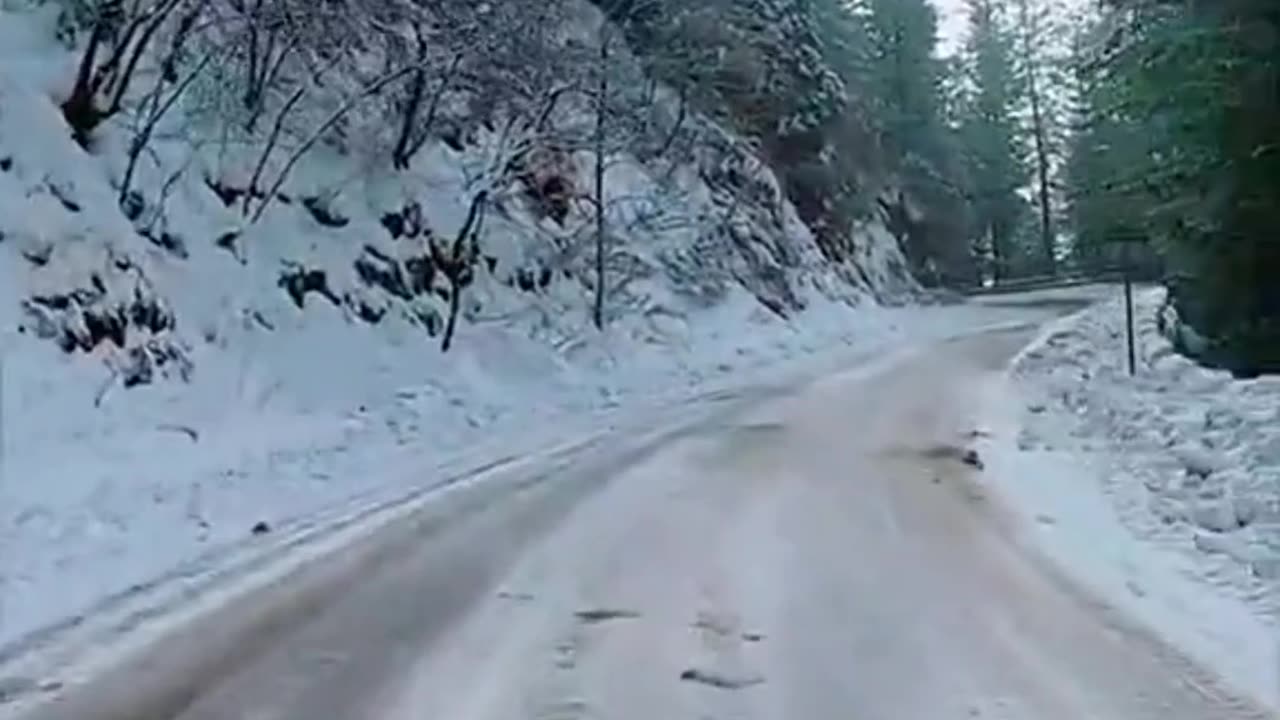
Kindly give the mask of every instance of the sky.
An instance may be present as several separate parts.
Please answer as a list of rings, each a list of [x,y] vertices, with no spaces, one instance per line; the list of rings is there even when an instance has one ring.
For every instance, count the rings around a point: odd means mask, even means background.
[[[931,0],[938,9],[939,19],[939,53],[945,56],[953,53],[959,46],[963,38],[966,20],[964,6],[964,0]]]
[[[930,0],[938,10],[939,20],[939,36],[938,53],[943,56],[953,55],[963,42],[967,21],[966,0]],[[1074,17],[1083,12],[1087,4],[1084,0],[1043,0],[1043,6],[1051,8],[1054,15],[1062,17]],[[1032,2],[1033,7],[1041,3]]]

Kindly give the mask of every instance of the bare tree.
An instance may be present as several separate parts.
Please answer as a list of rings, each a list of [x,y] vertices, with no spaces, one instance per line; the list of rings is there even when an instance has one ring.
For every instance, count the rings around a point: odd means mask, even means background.
[[[385,74],[367,85],[360,91],[352,95],[312,130],[310,134],[290,154],[273,182],[263,195],[261,202],[252,215],[253,222],[259,221],[288,178],[293,169],[303,156],[337,123],[360,102],[378,93],[382,88],[403,78],[413,72],[417,65],[399,69]],[[246,196],[246,208],[254,194],[252,185]],[[260,169],[265,163],[265,152],[264,161],[259,164]]]
[[[402,127],[393,156],[393,165],[398,169],[407,169],[412,159],[430,139],[440,104],[452,81],[464,56],[459,52],[453,58],[449,66],[438,82],[437,86],[428,103],[425,117],[419,122],[418,116],[426,90],[427,81],[425,66],[415,71],[412,87],[402,122]],[[421,57],[420,62],[426,64],[425,54]]]
[[[597,94],[595,145],[595,166],[596,250],[596,282],[593,320],[598,330],[603,330],[606,287],[606,224],[605,175],[608,104],[609,92],[609,69],[611,34],[608,24],[604,22],[601,32],[599,55],[599,74]]]
[[[189,0],[157,0],[145,4],[140,0],[130,4],[128,12],[119,2],[104,2],[97,5],[97,12],[92,22],[89,39],[81,57],[72,89],[61,110],[78,143],[87,146],[91,135],[104,121],[123,110],[130,86],[142,58],[159,30],[178,7]]]
[[[302,40],[301,34],[289,33],[287,38],[282,37],[288,29],[287,15],[282,17],[271,0],[254,0],[244,5],[241,0],[232,0],[233,7],[239,11],[245,22],[244,42],[246,50],[244,62],[245,79],[241,102],[247,113],[244,128],[248,133],[253,133],[264,110],[268,90],[274,83],[286,62]]]
[[[409,151],[417,122],[417,118],[427,90],[427,78],[428,42],[424,35],[420,24],[415,24],[413,29],[417,48],[417,61],[419,66],[413,73],[409,84],[409,88],[397,141],[392,154],[393,166],[397,169],[408,169],[410,157]],[[438,94],[442,94],[444,83]]]
[[[123,207],[129,195],[139,159],[150,142],[159,123],[175,105],[194,81],[203,73],[215,56],[217,49],[207,49],[196,65],[183,76],[179,76],[178,67],[193,28],[201,13],[207,0],[199,0],[182,17],[171,42],[169,52],[161,63],[161,69],[144,104],[144,113],[129,147],[126,169],[121,182],[118,194],[118,203]]]
[[[433,238],[428,243],[433,264],[449,282],[449,311],[441,348],[446,353],[451,349],[459,315],[464,291],[473,282],[475,265],[479,255],[479,238],[482,231],[484,215],[489,196],[487,190],[482,190],[472,197],[466,220],[447,249]]]

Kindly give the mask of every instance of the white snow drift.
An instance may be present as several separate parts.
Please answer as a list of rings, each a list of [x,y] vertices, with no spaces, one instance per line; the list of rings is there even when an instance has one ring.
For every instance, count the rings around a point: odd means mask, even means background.
[[[1035,535],[1051,555],[1130,614],[1153,624],[1159,633],[1258,698],[1280,708],[1280,660],[1275,619],[1280,570],[1280,378],[1234,381],[1229,373],[1203,369],[1176,353],[1158,327],[1165,292],[1145,289],[1136,298],[1138,374],[1130,378],[1127,368],[1124,305],[1118,298],[1056,324],[1018,358],[1010,373],[1017,396],[1003,398],[997,422],[1002,428],[991,448],[995,460],[990,474],[1036,523]]]

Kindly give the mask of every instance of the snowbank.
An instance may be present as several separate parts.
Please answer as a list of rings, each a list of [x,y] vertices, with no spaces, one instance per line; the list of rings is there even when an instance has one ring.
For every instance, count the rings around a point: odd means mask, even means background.
[[[1007,394],[995,395],[992,476],[1033,521],[1030,529],[1043,549],[1130,616],[1144,620],[1191,657],[1221,674],[1229,683],[1274,707],[1280,707],[1280,663],[1275,616],[1280,563],[1280,378],[1236,381],[1227,373],[1203,369],[1176,353],[1157,327],[1164,291],[1144,289],[1136,297],[1138,373],[1128,376],[1122,300],[1116,299],[1057,323],[1012,363]]]

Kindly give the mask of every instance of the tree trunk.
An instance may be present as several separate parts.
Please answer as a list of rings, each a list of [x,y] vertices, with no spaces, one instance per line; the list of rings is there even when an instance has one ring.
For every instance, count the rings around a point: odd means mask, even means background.
[[[417,61],[420,66],[415,72],[411,81],[400,131],[393,154],[393,167],[398,170],[408,170],[410,157],[409,151],[412,141],[413,130],[423,101],[427,82],[425,63],[427,56],[427,45],[420,29],[415,28],[417,43]]]
[[[485,209],[488,198],[488,191],[481,191],[473,199],[465,221],[449,250],[449,257],[431,240],[429,246],[433,261],[450,281],[450,307],[441,349],[443,354],[451,349],[460,311],[462,294],[469,281],[465,279],[471,271],[471,267],[477,254],[477,242],[483,226]]]
[[[450,302],[449,314],[442,343],[442,353],[448,353],[452,346],[453,339],[456,331],[457,321],[460,312],[462,288],[456,283],[451,283]]]
[[[1020,0],[1020,7],[1024,39],[1024,52],[1028,77],[1028,90],[1032,113],[1033,133],[1037,160],[1038,190],[1040,208],[1041,240],[1048,272],[1056,275],[1056,245],[1053,233],[1050,182],[1050,172],[1046,133],[1045,120],[1036,76],[1037,64],[1034,57],[1032,20],[1027,0]]]
[[[422,102],[426,84],[425,70],[419,69],[415,74],[411,82],[408,99],[402,120],[401,127],[395,148],[393,152],[393,167],[398,170],[406,170],[409,166],[409,160],[408,151],[410,146],[412,133],[419,110]]]
[[[82,57],[71,93],[62,106],[63,115],[70,126],[77,142],[83,146],[87,144],[89,134],[97,125],[100,120],[95,105],[95,86],[93,79],[98,50],[101,45],[105,31],[102,21],[98,21],[94,25],[86,48]]]
[[[450,86],[463,58],[462,54],[458,52],[454,57],[434,93],[418,132],[418,138],[407,146],[402,156],[402,169],[407,169],[412,159],[430,139],[433,126],[443,98]]]
[[[596,282],[595,303],[593,317],[596,328],[602,330],[604,326],[604,308],[606,289],[606,209],[604,193],[605,173],[607,96],[609,91],[608,73],[609,51],[609,37],[607,27],[602,32],[600,52],[599,83],[598,87],[595,148],[596,152],[595,177],[596,235]]]

